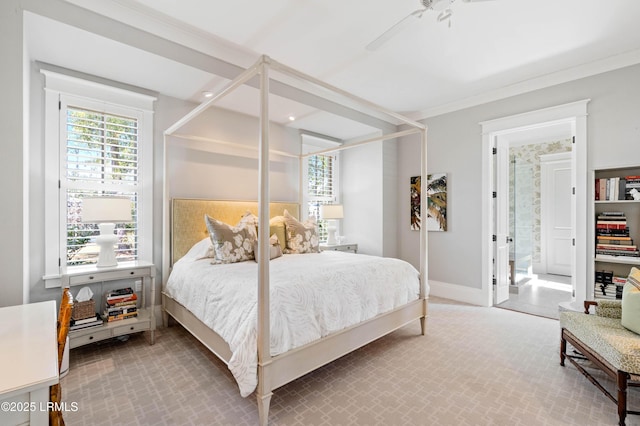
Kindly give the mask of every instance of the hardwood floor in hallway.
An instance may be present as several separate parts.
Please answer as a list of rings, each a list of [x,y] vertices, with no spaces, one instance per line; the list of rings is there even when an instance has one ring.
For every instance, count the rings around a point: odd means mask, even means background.
[[[518,293],[510,293],[508,300],[495,306],[497,307],[559,320],[559,312],[558,307],[559,303],[571,301],[572,296],[571,277],[548,274],[533,275],[527,280],[521,280],[518,286]]]

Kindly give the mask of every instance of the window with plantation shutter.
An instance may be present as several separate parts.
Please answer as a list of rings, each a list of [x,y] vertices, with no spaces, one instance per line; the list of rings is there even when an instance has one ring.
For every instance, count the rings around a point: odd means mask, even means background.
[[[320,219],[320,206],[324,204],[334,204],[339,202],[339,179],[338,152],[329,153],[306,156],[306,166],[303,175],[307,186],[304,196],[304,203],[307,207],[307,212],[308,216],[313,216],[317,219],[318,225],[319,241],[327,241],[327,225],[326,221]],[[309,137],[303,134],[303,146],[305,151],[313,152],[326,148],[335,147],[338,143],[328,140],[323,140],[317,137]]]
[[[40,70],[45,76],[45,254],[45,287],[50,288],[60,286],[60,276],[70,269],[97,262],[98,248],[94,240],[99,233],[98,224],[82,222],[82,201],[84,197],[107,196],[128,197],[132,202],[132,221],[128,223],[117,223],[115,232],[117,236],[116,255],[118,262],[138,260],[152,261],[153,234],[152,191],[153,185],[152,142],[154,97],[46,70]]]
[[[82,199],[87,196],[124,196],[132,200],[132,223],[116,223],[116,233],[118,237],[116,256],[119,261],[136,260],[138,256],[137,244],[138,240],[137,230],[138,150],[138,120],[134,117],[119,116],[68,106],[66,110],[66,160],[64,164],[66,183],[66,203],[67,207],[66,220],[66,265],[75,265],[96,263],[98,253],[96,244],[91,241],[99,234],[97,224],[83,223],[81,215]]]

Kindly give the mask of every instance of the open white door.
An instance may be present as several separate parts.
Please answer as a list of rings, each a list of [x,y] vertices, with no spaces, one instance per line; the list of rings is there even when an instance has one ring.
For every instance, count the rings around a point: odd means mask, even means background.
[[[573,252],[572,239],[572,180],[571,153],[566,153],[541,156],[541,181],[542,227],[544,242],[542,246],[547,250],[544,255],[546,262],[546,273],[553,274],[571,276],[572,272],[572,256]]]
[[[510,239],[509,232],[509,145],[507,141],[501,141],[497,137],[496,172],[496,206],[495,215],[496,219],[495,267],[494,271],[496,283],[494,295],[494,304],[499,304],[509,299],[509,256],[510,248],[509,243]]]

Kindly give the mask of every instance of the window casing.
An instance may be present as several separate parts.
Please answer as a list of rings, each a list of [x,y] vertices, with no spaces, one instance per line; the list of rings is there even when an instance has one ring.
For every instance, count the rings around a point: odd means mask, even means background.
[[[103,85],[43,70],[45,77],[45,212],[45,284],[47,288],[60,286],[60,275],[80,265],[95,263],[97,259],[96,247],[91,241],[99,232],[96,224],[82,223],[81,218],[81,201],[84,196],[111,195],[126,196],[132,199],[132,223],[117,224],[116,231],[119,239],[116,251],[118,260],[152,260],[152,117],[153,97]]]

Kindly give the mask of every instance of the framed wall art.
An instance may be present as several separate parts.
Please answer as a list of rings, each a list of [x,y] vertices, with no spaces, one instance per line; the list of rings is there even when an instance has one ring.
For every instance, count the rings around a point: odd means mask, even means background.
[[[426,222],[428,231],[447,231],[447,173],[427,174],[427,215]],[[411,211],[411,230],[420,230],[422,225],[422,218],[420,208],[421,180],[421,176],[410,177],[411,181],[410,193]]]

